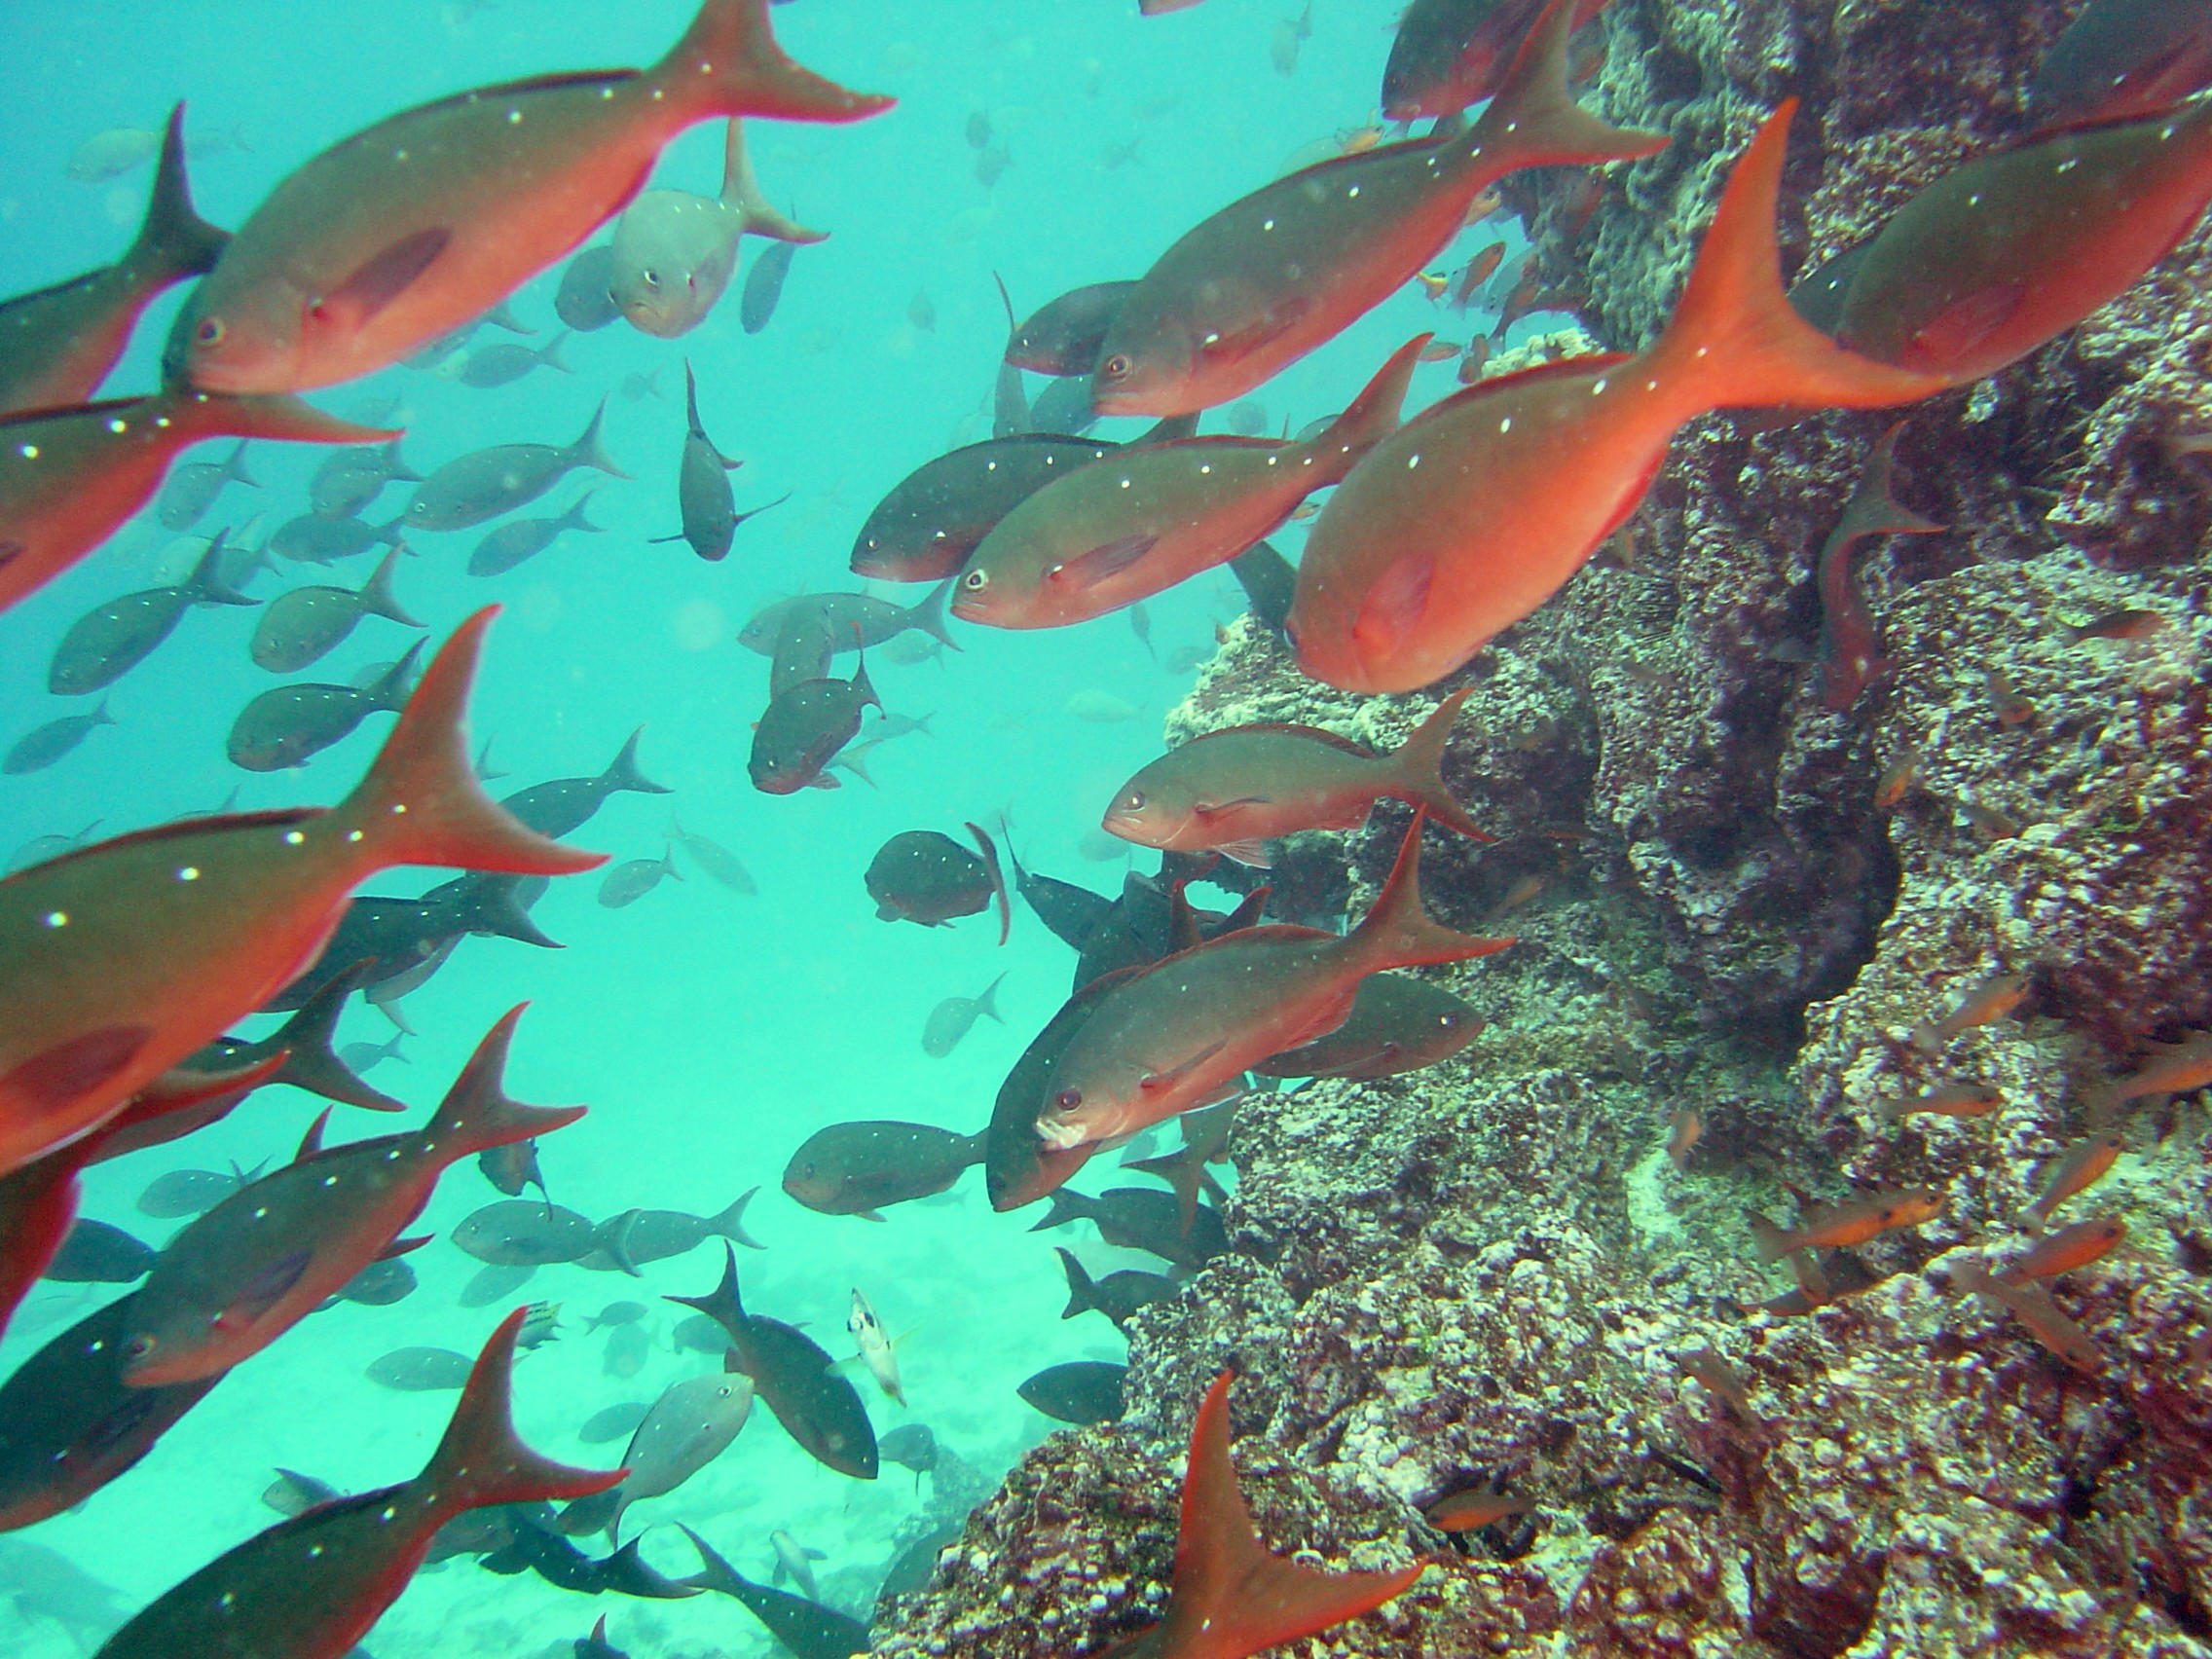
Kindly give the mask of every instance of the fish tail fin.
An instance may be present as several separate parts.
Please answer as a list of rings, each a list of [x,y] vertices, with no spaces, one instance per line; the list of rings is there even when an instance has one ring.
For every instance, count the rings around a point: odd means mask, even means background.
[[[1459,934],[1429,919],[1423,907],[1419,877],[1420,839],[1426,814],[1418,807],[1387,881],[1371,909],[1346,940],[1368,974],[1388,968],[1429,965],[1475,958],[1500,951],[1516,941],[1513,938],[1488,938]]]
[[[564,528],[581,533],[604,534],[607,528],[590,521],[586,511],[595,492],[587,490],[575,500],[563,516]]]
[[[1764,124],[1730,174],[1672,321],[1639,367],[1674,408],[1688,415],[1725,407],[1884,407],[1913,401],[1944,387],[1944,377],[1893,367],[1847,350],[1802,319],[1788,302],[1782,282],[1775,221],[1788,132],[1797,103],[1786,98]]]
[[[1226,1371],[1208,1390],[1194,1425],[1182,1497],[1180,1532],[1170,1590],[1179,1616],[1221,1637],[1221,1651],[1252,1653],[1322,1632],[1373,1610],[1402,1592],[1423,1569],[1422,1564],[1383,1572],[1330,1572],[1307,1567],[1271,1552],[1260,1538],[1240,1491],[1230,1454],[1229,1391],[1235,1375]]]
[[[245,454],[249,436],[240,436],[228,459],[222,463],[222,472],[230,480],[253,488],[261,488],[259,482],[251,478],[244,466]]]
[[[1349,406],[1308,448],[1316,459],[1314,489],[1340,481],[1361,458],[1397,428],[1412,374],[1434,334],[1426,332],[1409,341],[1390,356]]]
[[[726,125],[724,176],[719,198],[722,204],[739,212],[743,233],[784,241],[804,244],[826,240],[828,234],[801,226],[776,209],[766,201],[751,165],[741,121],[733,116]]]
[[[516,1343],[527,1309],[517,1309],[501,1322],[478,1357],[442,1440],[417,1484],[428,1490],[440,1506],[450,1513],[497,1504],[577,1499],[607,1490],[626,1478],[628,1470],[595,1471],[567,1466],[535,1453],[521,1442],[511,1419],[511,1383]]]
[[[203,220],[198,214],[190,192],[183,137],[185,106],[181,101],[172,109],[166,127],[148,207],[136,239],[125,260],[161,287],[210,271],[230,239],[228,233]]]
[[[111,694],[103,694],[99,703],[94,709],[91,718],[94,724],[111,726],[118,724],[110,710]]]
[[[710,1232],[744,1247],[755,1249],[765,1249],[745,1229],[743,1219],[747,1206],[760,1190],[757,1185],[740,1195],[720,1212],[710,1219],[708,1224]]]
[[[391,438],[381,447],[387,482],[421,482],[424,478],[402,458],[401,449],[403,434]]]
[[[404,549],[405,513],[404,509],[385,524],[372,526],[374,542],[394,550]],[[408,554],[412,557],[412,549],[407,549]]]
[[[948,632],[945,608],[955,580],[949,577],[940,583],[926,596],[906,612],[908,625],[920,628],[949,648],[957,651],[965,649]]]
[[[408,627],[420,628],[425,626],[410,615],[401,605],[391,587],[393,574],[406,550],[403,543],[393,545],[359,591],[358,596],[364,610]]]
[[[424,1136],[448,1162],[522,1140],[532,1139],[571,1123],[585,1115],[585,1107],[540,1108],[518,1103],[504,1092],[504,1073],[514,1032],[527,1004],[518,1005],[503,1015],[486,1035],[441,1102]]]
[[[1000,1023],[1005,1023],[1003,1015],[996,1007],[995,996],[1006,976],[1002,971],[976,1000],[977,1016],[990,1018]]]
[[[1788,1239],[1783,1230],[1764,1215],[1747,1211],[1747,1224],[1754,1241],[1757,1258],[1761,1263],[1771,1264],[1789,1254]]]
[[[665,1300],[688,1307],[717,1320],[735,1345],[741,1344],[748,1317],[743,1307],[735,1262],[734,1248],[725,1241],[725,1272],[715,1291],[700,1297],[664,1296]]]
[[[976,842],[984,861],[1001,925],[1000,946],[1006,944],[1011,932],[1011,900],[995,845],[987,833],[978,826],[971,822],[965,825]],[[993,991],[998,981],[993,980]]]
[[[193,422],[202,436],[226,436],[331,444],[367,444],[395,439],[402,434],[395,428],[361,424],[331,416],[291,394],[259,394],[230,395],[182,391],[174,393],[175,413]],[[244,477],[233,470],[232,477]]]
[[[883,706],[867,673],[865,657],[865,648],[856,647],[856,668],[851,683],[860,708],[874,707],[880,711]],[[857,638],[860,630],[856,627],[855,632]]]
[[[1085,1195],[1060,1186],[1048,1194],[1049,1207],[1047,1215],[1031,1227],[1029,1231],[1045,1231],[1088,1217],[1092,1211],[1092,1205]]]
[[[1063,1247],[1054,1247],[1062,1263],[1068,1286],[1068,1300],[1060,1318],[1065,1320],[1094,1309],[1104,1311],[1094,1279],[1071,1251]]]
[[[1897,499],[1895,493],[1895,449],[1908,423],[1899,421],[1886,431],[1874,447],[1837,531],[1855,537],[1889,535],[1924,535],[1940,533],[1948,528],[1917,513]]]
[[[375,681],[362,689],[370,709],[396,712],[407,704],[411,689],[410,682],[422,652],[423,643],[417,640],[404,655]]]
[[[483,608],[461,624],[434,658],[367,776],[340,807],[378,845],[386,865],[417,864],[523,874],[568,874],[598,866],[606,856],[567,848],[527,829],[485,795],[470,764],[463,730],[466,700],[496,608]]]
[[[643,774],[638,762],[637,752],[645,728],[641,726],[633,731],[621,750],[599,779],[610,792],[626,792],[663,794],[674,793],[667,787],[659,785]]]
[[[475,884],[466,912],[469,931],[500,937],[543,948],[564,948],[535,925],[520,894],[518,877],[497,876]]]
[[[768,0],[705,0],[690,27],[649,75],[648,81],[701,120],[716,114],[833,123],[857,122],[892,106],[893,97],[853,92],[795,63],[777,43],[769,18]]]
[[[540,365],[564,373],[572,373],[573,369],[560,355],[560,346],[571,336],[570,331],[564,328],[558,331],[537,353],[537,360]]]
[[[379,1112],[404,1111],[404,1103],[372,1088],[338,1056],[333,1044],[344,1004],[369,974],[374,962],[362,962],[329,979],[292,1014],[273,1040],[285,1056],[276,1078],[333,1101]]]
[[[1466,688],[1451,694],[1407,739],[1394,756],[1408,801],[1424,808],[1431,818],[1478,843],[1496,839],[1478,827],[1446,786],[1441,769],[1453,724],[1471,692]]]
[[[1612,127],[1574,99],[1569,84],[1569,40],[1576,24],[1577,0],[1552,0],[1528,32],[1484,115],[1458,149],[1467,160],[1469,181],[1497,178],[1502,172],[1541,165],[1597,164],[1633,160],[1658,152],[1670,141],[1665,133]]]
[[[616,478],[631,480],[632,476],[620,467],[605,450],[603,438],[603,425],[607,400],[603,396],[584,431],[571,447],[569,453],[573,465],[590,467]]]
[[[216,532],[184,586],[184,594],[193,605],[257,606],[262,603],[237,590],[226,581],[222,569],[223,558],[228,548],[228,529]]]

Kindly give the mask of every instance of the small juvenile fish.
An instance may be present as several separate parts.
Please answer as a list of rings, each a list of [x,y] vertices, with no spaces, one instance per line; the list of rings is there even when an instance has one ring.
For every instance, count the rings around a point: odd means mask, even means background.
[[[2032,724],[2037,715],[2036,708],[2017,692],[2009,677],[2002,669],[1992,668],[1985,674],[1985,685],[1995,717],[2001,726],[2009,728]]]
[[[2004,1102],[2002,1093],[1990,1086],[1953,1078],[1914,1096],[1883,1102],[1876,1110],[1884,1117],[1898,1119],[1916,1113],[1928,1113],[1956,1118],[1978,1118],[1988,1115]]]
[[[736,856],[719,843],[685,829],[672,816],[667,839],[682,849],[711,880],[730,891],[744,897],[756,896],[757,888],[748,869]]]
[[[1702,1137],[1704,1129],[1703,1116],[1695,1106],[1686,1105],[1677,1109],[1672,1118],[1666,1151],[1671,1163],[1678,1174],[1685,1171],[1692,1151]]]
[[[1856,488],[1816,559],[1816,577],[1822,604],[1822,630],[1819,656],[1823,706],[1833,713],[1848,713],[1867,686],[1889,674],[1892,665],[1881,653],[1874,621],[1852,571],[1852,555],[1857,542],[1876,535],[1937,534],[1944,528],[1898,503],[1893,489],[1896,444],[1904,427],[1902,423],[1892,426],[1876,444]]]
[[[1683,1372],[1724,1402],[1740,1420],[1755,1426],[1763,1420],[1751,1406],[1748,1386],[1741,1375],[1708,1346],[1677,1358]]]
[[[195,462],[177,468],[167,480],[156,500],[156,519],[166,529],[178,534],[190,530],[215,502],[228,483],[237,482],[255,489],[260,485],[246,473],[243,462],[246,440],[241,438],[225,460],[219,462]]]
[[[1478,1489],[1452,1493],[1433,1500],[1423,1507],[1423,1516],[1439,1530],[1455,1532],[1472,1530],[1531,1511],[1535,1506],[1532,1500],[1498,1492]]]
[[[2016,1258],[2006,1264],[1997,1276],[2008,1284],[2019,1284],[2051,1277],[2073,1271],[2101,1257],[2125,1240],[2128,1229],[2118,1216],[2106,1216],[2077,1223],[2042,1237]]]
[[[2121,609],[2100,615],[2085,623],[2065,626],[2064,633],[2068,643],[2077,645],[2095,640],[2111,642],[2140,642],[2158,637],[2166,629],[2166,620],[2161,612],[2145,609]]]
[[[1799,1250],[1815,1247],[1847,1247],[1864,1243],[1886,1232],[1922,1225],[1941,1212],[1943,1194],[1930,1187],[1880,1192],[1832,1203],[1811,1204],[1804,1209],[1794,1230],[1787,1232],[1754,1211],[1750,1218],[1760,1262],[1771,1263]]]
[[[293,589],[276,599],[261,613],[249,645],[249,656],[259,666],[273,673],[293,673],[310,666],[345,641],[364,617],[378,616],[414,629],[425,626],[404,610],[390,585],[404,548],[393,547],[358,590],[319,585]]]
[[[777,241],[757,257],[747,276],[740,298],[740,322],[745,334],[757,334],[766,328],[775,313],[795,253],[795,244],[790,241]]]
[[[111,715],[105,698],[91,714],[62,716],[32,729],[15,743],[0,761],[0,774],[21,776],[47,769],[73,752],[98,727],[116,724]]]
[[[542,347],[536,348],[514,343],[500,343],[477,349],[463,361],[457,377],[461,384],[477,389],[490,389],[519,381],[541,366],[566,374],[574,372],[559,355],[559,347],[568,336],[566,330],[555,333]]]
[[[1920,759],[1917,750],[1907,748],[1893,757],[1877,780],[1873,796],[1873,804],[1878,810],[1887,811],[1894,809],[1917,787]]]
[[[349,737],[372,713],[401,713],[411,693],[410,682],[423,646],[418,642],[407,654],[366,686],[309,682],[274,687],[249,700],[235,720],[225,748],[230,760],[243,769],[264,772],[305,766],[314,756]]]
[[[2030,994],[2029,980],[2024,975],[2001,974],[1988,977],[1969,991],[1949,1014],[1917,1026],[1912,1033],[1913,1041],[1924,1050],[1935,1050],[1965,1031],[1986,1025],[2009,1015]]]
[[[2046,1225],[2051,1214],[2068,1198],[2079,1194],[2099,1180],[2112,1167],[2123,1147],[2122,1135],[2116,1129],[2106,1129],[2071,1143],[2053,1163],[2037,1199],[2026,1209],[2025,1216],[2036,1227]]]
[[[1024,1380],[1015,1390],[1023,1401],[1055,1420],[1085,1426],[1120,1419],[1124,1406],[1123,1389],[1127,1368],[1124,1365],[1095,1361],[1075,1361],[1048,1368]]]
[[[2212,1032],[2204,1032],[2173,1044],[2151,1044],[2152,1055],[2122,1077],[2094,1087],[2090,1092],[2092,1108],[2099,1111],[2110,1111],[2129,1101],[2147,1097],[2188,1092],[2212,1083]]]
[[[609,866],[602,880],[598,893],[598,902],[604,908],[621,908],[632,904],[658,887],[664,879],[683,879],[675,866],[672,846],[657,859],[636,859]]]
[[[852,1290],[847,1329],[856,1341],[858,1357],[873,1378],[884,1394],[902,1406],[905,1404],[894,1345],[863,1293],[857,1287]]]
[[[1114,1271],[1101,1279],[1093,1278],[1070,1250],[1055,1246],[1066,1275],[1069,1295],[1061,1315],[1063,1320],[1077,1317],[1088,1311],[1099,1311],[1121,1328],[1138,1311],[1153,1303],[1175,1295],[1179,1287],[1166,1275],[1132,1270]]]
[[[593,492],[587,491],[558,517],[512,519],[490,530],[471,551],[466,567],[469,575],[483,577],[499,574],[549,549],[565,533],[604,534],[606,528],[590,522],[585,513]]]
[[[1382,756],[1320,727],[1276,724],[1236,726],[1202,734],[1145,766],[1118,793],[1102,823],[1107,830],[1136,844],[1184,854],[1217,850],[1249,866],[1269,865],[1268,842],[1308,829],[1357,830],[1365,826],[1378,799],[1394,798],[1424,809],[1438,822],[1477,841],[1491,841],[1451,793],[1441,771],[1453,724],[1471,692],[1463,689],[1448,696],[1395,751]]]
[[[465,1387],[474,1364],[468,1356],[444,1347],[413,1346],[391,1350],[370,1363],[364,1375],[381,1386],[397,1391],[416,1392],[458,1390]]]
[[[607,453],[600,438],[606,404],[603,397],[584,432],[567,446],[533,443],[506,443],[472,452],[436,467],[417,488],[405,510],[404,522],[408,529],[424,532],[449,532],[471,528],[535,500],[571,471],[585,466],[623,480],[630,477]]]

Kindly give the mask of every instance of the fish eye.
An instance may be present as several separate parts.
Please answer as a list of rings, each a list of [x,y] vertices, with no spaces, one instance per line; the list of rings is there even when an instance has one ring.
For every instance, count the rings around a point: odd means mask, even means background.
[[[970,571],[962,579],[961,586],[965,592],[980,592],[988,585],[989,577],[983,570]]]
[[[1107,380],[1122,380],[1133,371],[1133,362],[1126,354],[1117,353],[1105,359],[1098,373]]]
[[[135,1361],[144,1359],[152,1354],[157,1345],[156,1338],[150,1334],[140,1334],[129,1341],[125,1349],[127,1359]]]
[[[1054,1097],[1053,1102],[1055,1109],[1064,1112],[1072,1111],[1081,1106],[1084,1097],[1081,1090],[1073,1088],[1061,1089]]]
[[[643,279],[648,287],[658,287],[660,282],[658,273],[650,269],[646,269],[641,273]]]
[[[195,332],[196,341],[203,346],[211,346],[220,344],[227,334],[227,327],[220,318],[206,317],[200,322]]]
[[[1145,804],[1146,796],[1142,791],[1131,791],[1124,798],[1123,804],[1124,809],[1130,811],[1141,810]]]

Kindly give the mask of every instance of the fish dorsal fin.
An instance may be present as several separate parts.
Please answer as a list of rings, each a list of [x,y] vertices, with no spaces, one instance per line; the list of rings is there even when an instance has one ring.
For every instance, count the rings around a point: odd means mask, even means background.
[[[1187,897],[1188,880],[1178,880],[1173,884],[1170,897],[1169,948],[1171,954],[1194,948],[1203,941],[1195,911]]]
[[[1204,734],[1191,740],[1187,748],[1202,743],[1208,739],[1256,732],[1312,740],[1360,758],[1375,759],[1375,752],[1353,740],[1324,728],[1293,722],[1258,722]]]
[[[1194,1427],[1185,1479],[1170,1604],[1159,1652],[1177,1655],[1243,1656],[1319,1633],[1373,1610],[1404,1590],[1423,1570],[1419,1565],[1385,1572],[1328,1572],[1301,1566],[1267,1550],[1244,1501],[1230,1455],[1229,1395],[1235,1373],[1224,1372],[1208,1391]]]
[[[318,1155],[323,1149],[323,1138],[332,1108],[325,1108],[312,1123],[305,1133],[295,1158],[294,1162],[304,1162]]]
[[[51,870],[66,863],[106,856],[120,849],[184,836],[243,830],[287,828],[323,817],[327,808],[297,808],[175,820],[75,850],[6,878],[13,883],[33,872]]]

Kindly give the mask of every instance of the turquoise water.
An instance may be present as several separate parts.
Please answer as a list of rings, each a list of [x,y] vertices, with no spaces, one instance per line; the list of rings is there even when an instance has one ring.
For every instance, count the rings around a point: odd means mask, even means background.
[[[658,855],[670,810],[745,860],[760,891],[744,900],[697,876],[608,911],[591,875],[557,883],[535,915],[565,950],[475,938],[404,1009],[421,1035],[372,1080],[424,1113],[498,1014],[527,999],[510,1083],[517,1098],[593,1109],[541,1149],[553,1198],[597,1218],[639,1204],[711,1213],[757,1184],[747,1225],[768,1249],[741,1255],[747,1301],[842,1351],[849,1290],[861,1286],[901,1342],[908,1411],[866,1390],[878,1430],[916,1419],[990,1476],[1053,1426],[1014,1397],[1014,1384],[1046,1364],[1123,1352],[1103,1319],[1058,1320],[1065,1288],[1050,1243],[1071,1241],[1094,1272],[1158,1263],[1103,1246],[1088,1226],[1034,1238],[990,1209],[972,1171],[952,1199],[900,1207],[885,1224],[810,1214],[776,1189],[791,1150],[825,1124],[879,1116],[979,1128],[1003,1073],[1066,995],[1073,955],[1022,908],[1003,951],[986,916],[936,932],[877,921],[860,875],[886,836],[1013,813],[1027,865],[1110,892],[1124,867],[1083,852],[1116,785],[1159,752],[1161,718],[1195,679],[1162,666],[1244,607],[1224,571],[1150,602],[1151,653],[1123,617],[1021,636],[956,626],[961,654],[870,670],[890,709],[934,721],[870,757],[876,783],[772,799],[747,784],[748,729],[766,698],[766,664],[730,638],[759,606],[790,593],[855,586],[845,563],[861,518],[894,482],[942,449],[988,434],[991,379],[1005,334],[993,271],[1024,313],[1075,284],[1133,276],[1196,218],[1273,176],[1297,150],[1369,122],[1395,0],[1325,0],[1290,77],[1268,50],[1289,0],[1226,0],[1148,20],[1126,0],[945,5],[937,0],[803,0],[775,14],[793,55],[852,85],[899,93],[894,113],[850,129],[754,123],[752,152],[767,196],[832,239],[799,250],[773,324],[742,334],[735,296],[681,342],[613,327],[565,344],[572,369],[487,391],[403,367],[314,396],[328,410],[403,421],[418,470],[496,441],[569,441],[608,395],[607,445],[635,482],[577,474],[525,513],[558,513],[588,487],[603,535],[572,536],[507,575],[479,581],[462,569],[480,531],[419,536],[395,585],[433,642],[483,603],[502,604],[472,719],[506,777],[494,790],[598,772],[639,724],[644,769],[673,795],[616,794],[573,841],[620,860]],[[16,0],[0,72],[0,294],[32,289],[114,258],[141,214],[150,168],[89,184],[65,176],[77,146],[105,128],[150,128],[187,97],[200,211],[231,227],[289,169],[337,138],[403,106],[503,77],[650,60],[686,22],[688,0],[398,0],[368,6]],[[320,1312],[231,1376],[136,1468],[75,1512],[24,1532],[138,1604],[275,1519],[258,1496],[278,1465],[355,1491],[415,1474],[444,1424],[453,1395],[388,1393],[362,1376],[371,1359],[403,1345],[476,1350],[502,1311],[455,1305],[476,1264],[441,1237],[410,1258],[422,1286],[398,1306]],[[391,722],[382,715],[300,772],[244,774],[223,756],[232,715],[274,680],[246,659],[253,610],[200,610],[112,692],[115,720],[53,769],[0,781],[0,851],[97,821],[104,836],[192,811],[332,802],[359,776]],[[822,1550],[826,1599],[861,1613],[918,1497],[903,1469],[864,1486],[820,1469],[761,1411],[727,1456],[630,1525],[684,1520],[763,1577],[772,1528]],[[616,1641],[638,1655],[768,1652],[767,1637],[734,1602],[594,1602],[458,1562],[422,1576],[367,1642],[378,1658],[555,1651],[608,1610]],[[576,1441],[584,1418],[703,1368],[666,1344],[680,1309],[657,1312],[654,1358],[634,1382],[608,1379],[580,1318],[616,1297],[710,1289],[719,1261],[706,1248],[629,1279],[551,1267],[523,1294],[561,1302],[568,1335],[520,1363],[516,1416],[529,1442],[566,1460],[606,1466],[620,1450]],[[0,617],[0,740],[90,705],[45,692],[52,644],[87,608],[153,581],[174,538],[146,512],[66,576]],[[155,1175],[287,1158],[318,1104],[277,1088],[198,1137],[94,1168],[84,1210],[159,1244],[169,1229],[133,1208]],[[684,359],[698,371],[707,431],[733,456],[740,509],[793,492],[716,566],[645,538],[672,533]],[[1410,289],[1254,394],[1275,429],[1335,412],[1393,348],[1439,317]],[[200,530],[290,518],[322,451],[256,443],[246,463],[261,488],[229,487]],[[941,1062],[919,1049],[928,1011],[1005,970],[1004,1025],[982,1022]],[[0,1346],[9,1368],[117,1289],[43,1284]],[[412,633],[375,619],[302,678],[340,681],[399,654]],[[672,145],[654,181],[711,194],[720,178],[719,123]],[[149,391],[174,295],[149,314],[107,392]],[[419,1230],[443,1232],[495,1195],[468,1163],[448,1173]],[[75,1637],[0,1605],[0,1646],[22,1659],[76,1653]],[[981,110],[1013,163],[986,190],[963,129]],[[513,310],[545,338],[557,269],[519,293]],[[358,582],[369,561],[258,578],[262,599],[300,579]],[[670,1572],[691,1569],[689,1546],[662,1526],[645,1548]],[[354,1004],[340,1041],[387,1037],[385,1014]],[[1084,692],[1119,699],[1127,718],[1100,723],[1068,711]],[[444,875],[395,871],[365,891],[412,896]],[[1448,362],[1419,372],[1415,407],[1454,386]],[[340,1109],[334,1137],[391,1126]],[[908,320],[917,292],[936,307],[934,333]],[[658,395],[625,396],[627,378],[657,373]],[[386,519],[406,500],[395,485],[365,515]]]

